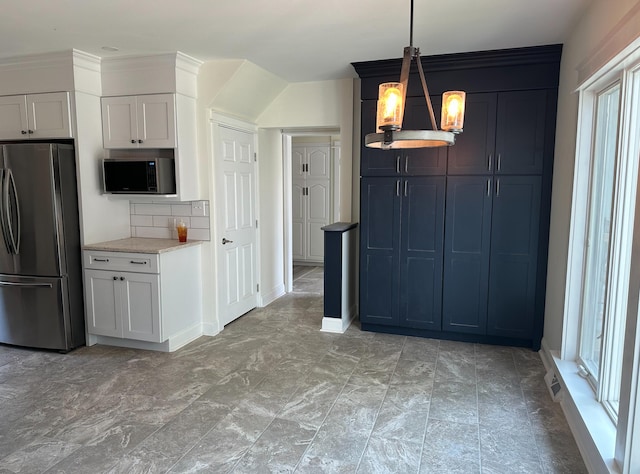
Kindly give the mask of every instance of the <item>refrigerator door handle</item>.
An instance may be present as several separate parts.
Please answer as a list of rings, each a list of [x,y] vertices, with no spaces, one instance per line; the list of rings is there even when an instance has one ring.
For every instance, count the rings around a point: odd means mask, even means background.
[[[21,232],[21,219],[17,191],[13,174],[9,168],[7,172],[8,177],[6,182],[10,183],[11,187],[7,189],[6,193],[7,201],[6,200],[9,234],[11,240],[14,254],[18,256],[19,251]],[[15,210],[17,229],[13,229],[11,218],[11,214],[9,212],[11,208],[11,202],[9,198],[9,193],[12,192],[15,204]]]
[[[0,226],[2,234],[6,249],[9,254],[12,254],[12,249],[8,231],[7,222],[6,210],[5,189],[7,170],[1,167],[0,172]]]
[[[50,283],[21,283],[4,281],[0,281],[0,287],[3,286],[15,287],[30,288],[53,288],[53,285]]]

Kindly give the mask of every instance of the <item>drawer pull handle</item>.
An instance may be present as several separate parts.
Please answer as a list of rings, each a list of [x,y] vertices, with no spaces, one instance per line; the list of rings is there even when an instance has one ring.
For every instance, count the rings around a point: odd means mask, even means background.
[[[94,258],[94,261],[97,262],[109,262],[109,259],[107,258]]]
[[[145,261],[139,261],[131,260],[130,263],[132,264],[136,264],[145,265],[148,263]]]

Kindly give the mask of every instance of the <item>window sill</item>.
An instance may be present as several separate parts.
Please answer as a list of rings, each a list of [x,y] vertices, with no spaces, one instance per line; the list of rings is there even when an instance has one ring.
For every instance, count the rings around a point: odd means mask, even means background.
[[[597,472],[620,473],[619,468],[614,460],[616,435],[616,427],[602,406],[595,398],[594,392],[587,381],[578,375],[578,367],[574,361],[561,360],[556,351],[550,351],[552,365],[564,390],[564,394],[560,403],[567,419],[586,464],[590,472]]]

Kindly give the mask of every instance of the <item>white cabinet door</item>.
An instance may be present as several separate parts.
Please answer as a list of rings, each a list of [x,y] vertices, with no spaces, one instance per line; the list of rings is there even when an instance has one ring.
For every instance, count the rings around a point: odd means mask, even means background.
[[[292,149],[292,180],[303,179],[305,175],[306,165],[306,160],[305,147],[294,146]]]
[[[105,148],[176,148],[175,98],[173,94],[150,94],[152,95],[108,97],[102,98],[102,108],[103,140]]]
[[[119,277],[122,313],[122,337],[132,339],[153,342],[162,342],[161,314],[160,316],[159,274],[121,273]]]
[[[137,111],[137,105],[135,96],[129,96],[125,97],[108,97],[102,98],[102,112],[103,142],[105,148],[137,148],[137,125],[136,121]]]
[[[175,98],[173,94],[156,94],[137,97],[137,135],[139,147],[144,148],[174,148],[176,144]]]
[[[330,183],[328,179],[307,179],[307,232],[306,231],[307,260],[322,261],[324,258],[324,232],[321,228],[330,223]]]
[[[306,201],[304,180],[294,180],[292,184],[292,252],[293,260],[303,260],[305,257],[305,237],[306,215]]]
[[[90,334],[114,337],[122,337],[121,316],[119,296],[119,285],[118,274],[113,272],[93,270],[85,270],[85,295],[87,330]]]
[[[306,147],[307,163],[307,178],[319,178],[330,179],[330,148],[327,144],[326,146],[312,146]]]
[[[26,105],[26,98],[23,94],[18,96],[8,96],[0,97],[0,139],[23,139],[27,138],[28,128]]]
[[[32,94],[26,96],[29,131],[30,138],[38,139],[51,138],[68,138],[72,137],[70,114],[69,96],[67,92]]]

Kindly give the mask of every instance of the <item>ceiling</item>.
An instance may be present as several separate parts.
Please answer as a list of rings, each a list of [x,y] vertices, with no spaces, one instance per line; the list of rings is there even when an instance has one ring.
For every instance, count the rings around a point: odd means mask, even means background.
[[[409,45],[410,1],[366,0],[232,0],[118,0],[100,1],[78,0],[29,0],[3,2],[0,18],[0,57],[77,49],[103,57],[126,56],[180,51],[203,61],[219,59],[246,59],[289,82],[311,81],[355,77],[351,62],[401,57],[403,46]],[[420,48],[422,55],[441,54],[561,43],[590,0],[457,0],[453,2],[430,0],[416,0],[414,10],[414,45]],[[116,52],[103,50],[104,46],[118,48]]]

